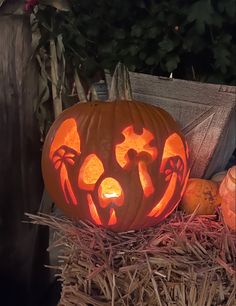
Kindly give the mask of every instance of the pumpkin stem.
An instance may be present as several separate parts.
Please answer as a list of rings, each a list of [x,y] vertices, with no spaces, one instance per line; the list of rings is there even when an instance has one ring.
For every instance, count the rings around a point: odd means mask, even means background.
[[[132,92],[129,74],[129,72],[126,66],[120,62],[119,62],[116,67],[114,73],[112,77],[110,90],[109,95],[109,99],[110,101],[121,100],[132,100]]]

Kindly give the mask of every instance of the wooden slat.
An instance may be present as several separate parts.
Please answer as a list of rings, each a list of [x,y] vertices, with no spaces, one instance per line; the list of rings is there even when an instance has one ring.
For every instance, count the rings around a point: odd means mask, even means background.
[[[236,87],[232,86],[210,84],[173,79],[135,73],[130,73],[131,83],[134,99],[142,101],[162,107],[170,113],[180,125],[186,137],[189,144],[191,156],[191,177],[203,177],[208,178],[214,173],[224,169],[232,153],[236,146],[235,132],[236,120],[235,112],[236,106]],[[111,77],[107,73],[107,82],[109,87]]]

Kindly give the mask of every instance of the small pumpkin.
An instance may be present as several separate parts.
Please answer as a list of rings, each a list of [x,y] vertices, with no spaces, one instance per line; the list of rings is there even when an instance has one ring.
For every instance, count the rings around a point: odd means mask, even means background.
[[[223,218],[226,225],[233,230],[236,231],[236,166],[234,166],[228,170],[227,174],[221,184],[220,187],[219,191],[222,198],[222,202],[221,206]]]
[[[141,102],[130,100],[129,95],[112,92],[112,100],[107,102],[97,101],[85,103],[79,103],[66,110],[56,119],[47,136],[44,144],[42,158],[42,171],[46,188],[54,201],[65,213],[71,217],[89,221],[115,231],[124,231],[154,225],[166,218],[175,208],[181,199],[189,174],[189,155],[186,141],[177,124],[170,114],[160,108]],[[122,79],[122,69],[118,66],[116,80]]]
[[[188,180],[185,192],[181,201],[181,206],[182,210],[189,214],[193,213],[198,206],[198,210],[196,212],[197,215],[210,215],[215,213],[215,209],[221,203],[221,199],[219,193],[219,188],[217,183],[209,180],[201,179],[197,178],[193,178]]]

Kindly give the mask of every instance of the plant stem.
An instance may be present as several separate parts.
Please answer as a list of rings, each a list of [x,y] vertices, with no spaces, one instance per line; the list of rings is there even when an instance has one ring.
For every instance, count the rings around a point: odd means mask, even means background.
[[[119,62],[116,67],[111,81],[111,86],[109,94],[109,101],[122,100],[132,100],[132,93],[130,80],[129,73],[127,67],[123,64]]]
[[[76,69],[75,70],[74,78],[75,80],[75,84],[77,92],[78,97],[80,102],[87,102],[87,100],[85,92],[80,80],[79,76]]]
[[[57,87],[58,83],[58,65],[56,49],[55,43],[54,39],[50,39],[50,45],[51,65],[51,75],[52,93],[53,101],[54,117],[56,118],[62,111],[62,105],[61,92],[60,94]]]

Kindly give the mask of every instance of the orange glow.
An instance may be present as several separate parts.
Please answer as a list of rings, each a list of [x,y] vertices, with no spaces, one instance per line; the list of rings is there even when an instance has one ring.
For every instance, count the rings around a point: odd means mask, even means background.
[[[70,204],[70,198],[74,205],[77,205],[77,200],[75,196],[68,176],[67,165],[67,164],[72,165],[74,165],[75,161],[74,160],[75,155],[74,153],[66,152],[68,151],[64,148],[59,148],[54,154],[52,158],[52,161],[55,168],[59,171],[60,175],[60,179],[61,187],[65,197],[67,204]],[[69,194],[69,199],[68,197]]]
[[[182,198],[185,191],[187,185],[190,172],[190,170],[189,170],[185,178],[183,188],[182,186],[181,197]]]
[[[189,149],[187,141],[185,141],[186,147],[186,153],[188,159],[189,157]]]
[[[181,138],[178,134],[174,133],[168,137],[165,143],[163,152],[161,168],[161,172],[163,172],[164,171],[165,163],[170,157],[179,156],[182,160],[184,164],[184,170],[183,177],[185,177],[186,176],[187,164],[185,149],[183,142]]]
[[[62,149],[57,150],[55,154],[53,155],[52,160],[55,168],[58,169],[62,166],[63,163],[69,163],[70,165],[74,165],[75,161],[74,162],[75,154],[67,152],[65,151],[67,150],[60,148]]]
[[[88,193],[87,198],[88,203],[91,216],[94,222],[98,225],[102,225],[102,223],[98,214],[96,207],[90,194],[89,195]]]
[[[138,166],[139,176],[140,180],[143,190],[145,196],[148,197],[154,192],[154,189],[151,178],[147,170],[147,167],[145,162],[141,161],[139,161]]]
[[[73,149],[78,153],[80,153],[80,138],[77,131],[77,125],[75,120],[71,118],[64,121],[57,130],[51,145],[49,155],[50,159],[52,159],[54,152],[58,150],[60,147],[64,145],[69,147]]]
[[[122,206],[124,198],[122,189],[118,181],[110,177],[108,177],[102,181],[98,189],[98,194],[101,207],[105,208],[106,207],[112,203],[118,206]]]
[[[89,154],[86,158],[80,170],[78,180],[78,184],[80,188],[87,190],[93,190],[97,181],[104,171],[104,168],[102,163],[98,157],[94,154]]]
[[[174,194],[176,186],[177,180],[177,173],[173,173],[171,179],[167,188],[162,198],[155,206],[148,215],[150,217],[157,217],[166,207]]]
[[[116,147],[115,152],[117,161],[122,168],[124,168],[128,165],[130,161],[128,155],[128,151],[131,149],[135,150],[138,154],[144,152],[149,154],[153,161],[157,156],[157,150],[156,148],[149,145],[149,144],[154,138],[153,134],[146,129],[144,127],[141,135],[135,133],[134,130],[133,126],[129,126],[122,131],[123,136],[124,134],[125,140],[121,143],[116,145]]]
[[[77,205],[77,200],[72,189],[72,187],[69,179],[67,170],[65,164],[62,164],[60,171],[60,181],[63,192],[66,200],[67,204],[70,204],[70,200],[71,198],[72,203],[75,205]],[[70,198],[69,200],[67,195],[67,191]]]
[[[114,208],[111,208],[110,211],[110,218],[108,224],[109,225],[115,225],[117,223],[117,219],[116,214]]]

